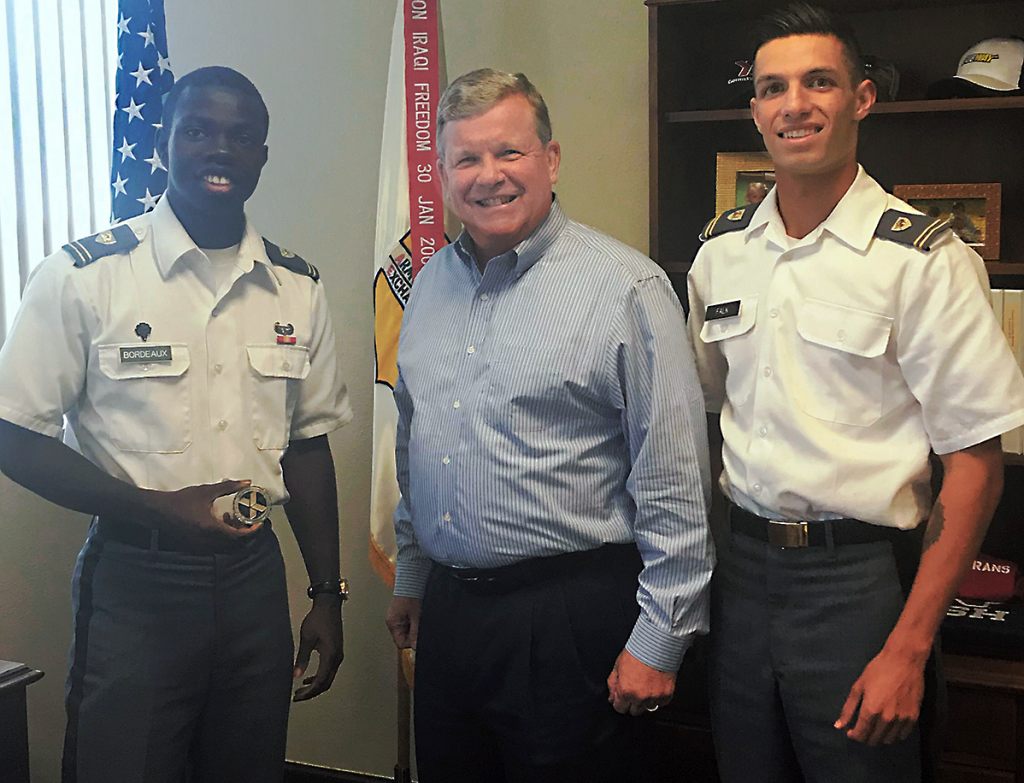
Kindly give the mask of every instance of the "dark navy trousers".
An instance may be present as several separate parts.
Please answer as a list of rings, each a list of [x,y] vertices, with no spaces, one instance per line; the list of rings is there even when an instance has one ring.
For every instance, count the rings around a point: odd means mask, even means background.
[[[608,702],[607,678],[640,613],[636,598],[640,558],[634,545],[612,545],[588,552],[544,558],[543,575],[522,575],[514,564],[511,576],[502,576],[496,581],[462,581],[436,565],[432,570],[422,604],[416,662],[415,703],[416,753],[420,783],[605,783],[650,780],[643,766],[652,760],[644,747],[647,718],[617,714]]]
[[[276,537],[268,527],[225,554],[201,555],[149,550],[106,539],[94,524],[79,557],[73,580],[74,634],[66,686],[67,723],[63,783],[212,783],[216,781],[274,782],[282,780],[290,696],[293,647],[283,561]]]

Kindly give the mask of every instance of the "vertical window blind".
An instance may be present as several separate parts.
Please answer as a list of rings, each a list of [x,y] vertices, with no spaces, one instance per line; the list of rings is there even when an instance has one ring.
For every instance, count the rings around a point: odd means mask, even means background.
[[[24,285],[33,266],[68,241],[97,231],[110,224],[111,113],[114,102],[114,79],[117,68],[117,0],[0,0],[0,42],[6,47],[7,57],[0,57],[0,97],[0,124],[0,343],[13,320]]]

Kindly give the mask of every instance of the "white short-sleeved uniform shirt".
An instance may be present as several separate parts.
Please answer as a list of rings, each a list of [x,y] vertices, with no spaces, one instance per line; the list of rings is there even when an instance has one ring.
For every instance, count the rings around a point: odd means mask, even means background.
[[[226,479],[248,479],[269,490],[276,503],[287,500],[280,463],[289,441],[320,436],[346,423],[352,415],[338,365],[333,328],[322,285],[310,277],[271,263],[260,235],[248,222],[235,267],[220,287],[211,264],[177,220],[166,198],[150,213],[127,222],[141,242],[130,251],[102,257],[79,269],[64,249],[45,259],[31,276],[11,332],[0,351],[0,418],[48,436],[60,436],[64,414],[73,428],[82,454],[111,475],[141,487],[168,490]]]
[[[768,518],[811,520],[851,517],[882,525],[911,529],[931,512],[929,450],[944,454],[970,447],[1024,424],[1024,381],[991,310],[983,261],[948,230],[926,251],[874,236],[886,209],[917,212],[885,191],[862,170],[828,219],[801,241],[788,238],[772,191],[757,209],[747,227],[713,237],[700,249],[688,277],[690,309],[689,330],[709,412],[721,411],[724,471],[720,483],[727,497],[745,509]],[[707,306],[739,301],[737,315],[705,321]]]

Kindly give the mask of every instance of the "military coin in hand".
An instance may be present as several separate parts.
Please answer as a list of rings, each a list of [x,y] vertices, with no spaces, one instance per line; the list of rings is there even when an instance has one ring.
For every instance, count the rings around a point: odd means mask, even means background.
[[[260,523],[267,519],[270,513],[271,506],[269,493],[264,488],[252,485],[239,490],[234,496],[233,503],[233,518],[245,526],[250,527]]]

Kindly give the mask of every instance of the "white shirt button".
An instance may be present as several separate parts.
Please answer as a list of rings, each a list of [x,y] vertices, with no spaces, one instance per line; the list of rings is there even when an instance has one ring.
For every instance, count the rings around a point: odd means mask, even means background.
[[[771,367],[767,366],[763,368],[763,374],[766,378],[771,376],[772,375],[772,371]]]
[[[446,512],[443,516],[444,521],[451,521],[451,514]]]
[[[481,294],[480,299],[484,301],[487,301],[489,298],[488,294],[484,293],[485,294]]]
[[[150,370],[150,366],[147,364],[143,364],[140,368],[143,372],[147,372]]]
[[[840,329],[837,333],[837,338],[839,342],[843,342],[845,340],[846,334],[844,330]]]
[[[765,427],[761,427],[758,432],[759,436],[763,438],[766,437],[767,433],[767,428]]]
[[[455,402],[454,400],[453,407],[456,408],[456,409],[460,407],[460,402],[461,401],[457,400]]]
[[[449,456],[445,456],[442,460],[443,465],[448,465],[451,461]]]
[[[762,488],[760,484],[754,484],[752,488],[755,493],[758,494],[761,492]]]
[[[779,315],[779,310],[776,308],[771,308],[769,312],[771,318],[777,318]]]
[[[472,355],[475,351],[475,347],[470,345],[467,349],[467,353]]]
[[[221,374],[223,371],[223,365],[221,364],[216,364],[213,368],[216,374]]]
[[[219,421],[217,426],[221,431],[226,430],[228,424],[226,420],[221,420],[222,421]]]
[[[290,362],[285,361],[282,365],[282,369],[286,371],[290,370],[291,366]]]

